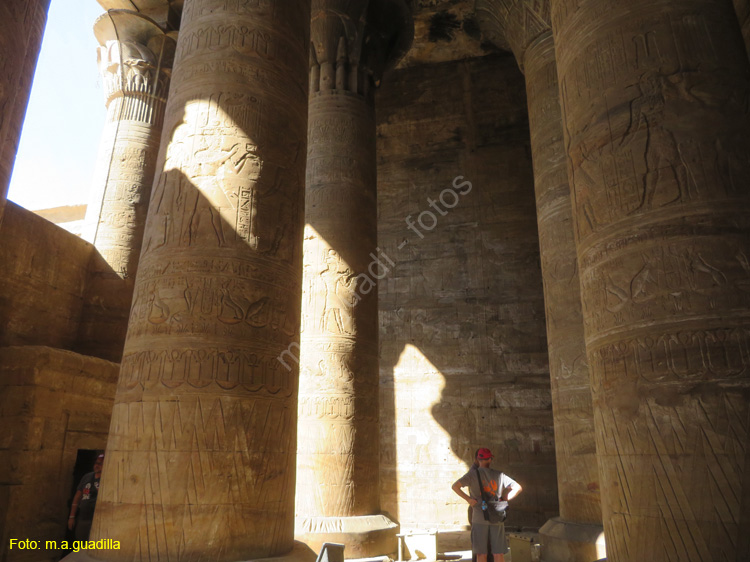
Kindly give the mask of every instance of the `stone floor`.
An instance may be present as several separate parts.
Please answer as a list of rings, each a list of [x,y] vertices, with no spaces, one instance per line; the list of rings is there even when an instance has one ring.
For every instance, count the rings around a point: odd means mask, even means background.
[[[470,535],[470,531],[466,530],[437,532],[437,561],[468,562],[472,559]],[[508,528],[506,534],[510,542],[511,535],[522,540],[526,539],[530,541],[532,545],[536,542],[536,532],[524,529]],[[517,556],[517,560],[513,561],[512,551],[504,557],[507,562],[539,562],[539,558],[534,558],[534,555]],[[398,556],[395,552],[391,557],[385,557],[355,560],[347,559],[347,562],[386,562],[398,560]],[[420,559],[426,562],[435,562],[427,559]]]

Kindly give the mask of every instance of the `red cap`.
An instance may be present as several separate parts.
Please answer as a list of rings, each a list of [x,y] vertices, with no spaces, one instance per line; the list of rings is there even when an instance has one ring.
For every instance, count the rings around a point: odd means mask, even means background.
[[[485,460],[494,458],[491,452],[488,448],[480,448],[477,452],[477,459],[481,460]]]

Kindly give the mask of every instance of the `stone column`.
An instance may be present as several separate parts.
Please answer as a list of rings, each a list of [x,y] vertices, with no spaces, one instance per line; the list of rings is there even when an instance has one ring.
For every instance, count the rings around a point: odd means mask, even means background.
[[[317,551],[324,542],[345,543],[348,557],[363,557],[394,552],[397,526],[380,513],[379,493],[378,322],[377,280],[394,264],[377,247],[376,163],[374,93],[385,63],[401,56],[410,42],[412,32],[407,9],[399,0],[351,3],[339,0],[313,0],[307,171],[300,378],[298,463],[296,537]]]
[[[310,0],[241,2],[221,0],[185,0],[169,99],[165,112],[164,133],[148,214],[92,538],[119,538],[122,549],[97,551],[98,558],[119,559],[236,561],[275,556],[289,552],[293,545],[296,425],[298,373],[296,364],[285,369],[279,357],[298,342],[301,289],[303,212],[307,114]]]
[[[748,106],[750,67],[731,3],[721,0],[596,0],[551,0],[551,8],[569,173],[571,179],[587,353],[593,392],[604,523],[609,561],[750,560],[750,467],[748,454],[750,421],[750,286]]]
[[[9,184],[17,150],[38,56],[45,27],[50,0],[4,0],[0,5],[0,52],[2,56],[0,63],[0,224],[1,226]]]
[[[585,349],[582,311],[569,186],[566,167],[554,48],[550,23],[548,2],[532,2],[528,0],[477,0],[476,11],[483,33],[495,42],[508,41],[525,76],[535,184],[541,262],[545,302],[550,375],[554,422],[560,516],[550,519],[540,530],[543,559],[547,562],[590,562],[605,556],[591,392]]]
[[[148,206],[158,153],[175,47],[174,38],[169,36],[150,18],[129,10],[111,10],[95,21],[94,32],[100,44],[98,62],[104,88],[107,112],[85,223],[84,237],[99,250],[92,260],[79,333],[80,351],[118,361],[121,357]]]

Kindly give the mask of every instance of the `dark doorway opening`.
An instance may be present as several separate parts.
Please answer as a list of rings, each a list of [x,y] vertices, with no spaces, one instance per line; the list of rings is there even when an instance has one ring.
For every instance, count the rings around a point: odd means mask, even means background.
[[[93,466],[98,456],[104,452],[103,450],[98,450],[78,449],[73,470],[73,474],[72,485],[69,493],[69,497],[67,503],[69,513],[77,487],[85,474],[93,471]],[[72,545],[75,539],[74,532],[68,529],[66,520],[66,531],[64,540],[68,541],[68,545]],[[60,558],[61,559],[73,550],[63,551]]]

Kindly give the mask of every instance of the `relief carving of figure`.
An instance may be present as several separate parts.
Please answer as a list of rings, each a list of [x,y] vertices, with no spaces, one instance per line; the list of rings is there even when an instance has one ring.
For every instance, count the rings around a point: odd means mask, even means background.
[[[335,334],[350,335],[354,334],[354,329],[351,312],[356,300],[356,278],[353,273],[345,264],[338,253],[332,249],[328,249],[325,258],[325,268],[318,273],[325,287],[325,303],[321,321],[321,330]]]
[[[594,209],[594,196],[600,189],[603,184],[600,162],[601,156],[601,150],[592,150],[585,141],[581,141],[579,149],[579,166],[573,168],[573,179],[575,190],[574,204],[578,207],[578,214],[584,219],[577,222],[578,234],[582,237],[597,230],[600,222]]]
[[[665,98],[666,78],[654,72],[646,72],[641,76],[639,84],[640,95],[631,101],[629,125],[617,148],[626,146],[633,142],[642,128],[645,132],[644,162],[646,169],[643,178],[643,185],[640,203],[631,212],[652,208],[656,197],[658,206],[668,205],[683,200],[687,194],[688,182],[688,171],[673,132],[665,124]],[[669,174],[675,180],[675,188],[666,187],[665,183],[669,178]]]
[[[226,246],[222,214],[228,219],[232,220],[231,227],[236,227],[236,213],[238,206],[238,194],[231,182],[226,181],[228,176],[246,174],[259,173],[261,165],[259,158],[254,152],[254,146],[248,143],[235,143],[227,149],[221,147],[223,136],[214,141],[215,136],[203,137],[203,145],[196,151],[192,160],[192,179],[199,188],[189,220],[187,232],[189,244],[201,237],[202,225],[210,225],[209,240],[215,236],[218,246]]]

